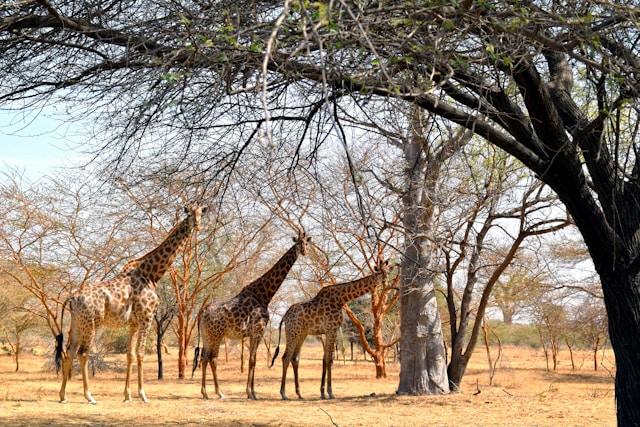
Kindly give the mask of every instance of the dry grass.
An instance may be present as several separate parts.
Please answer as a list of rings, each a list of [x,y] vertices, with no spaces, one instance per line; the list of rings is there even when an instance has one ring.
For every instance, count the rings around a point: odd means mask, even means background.
[[[278,361],[272,370],[267,369],[267,352],[261,347],[256,378],[256,391],[260,401],[246,400],[245,390],[246,374],[239,372],[239,357],[220,362],[219,375],[222,390],[227,398],[224,402],[216,398],[206,401],[201,398],[198,371],[195,379],[176,380],[175,348],[165,359],[165,381],[158,381],[155,355],[148,355],[145,364],[147,382],[145,389],[151,403],[143,404],[139,399],[123,404],[124,375],[120,372],[99,372],[91,380],[91,389],[97,405],[88,405],[82,395],[82,384],[79,376],[74,376],[67,388],[68,404],[58,403],[59,380],[54,373],[43,370],[46,358],[30,355],[22,359],[23,372],[15,373],[12,358],[0,356],[0,426],[99,426],[122,425],[148,426],[167,425],[185,426],[203,423],[210,425],[294,426],[405,426],[409,425],[442,426],[616,426],[613,378],[605,368],[595,373],[586,353],[575,357],[579,366],[573,371],[569,365],[568,353],[564,353],[560,370],[547,373],[541,351],[517,348],[505,348],[493,387],[489,387],[484,350],[472,358],[460,393],[441,396],[410,397],[394,395],[398,382],[398,364],[389,364],[387,379],[376,380],[374,366],[368,361],[337,361],[334,365],[334,401],[324,401],[319,398],[321,362],[319,345],[308,343],[303,349],[301,367],[301,387],[305,400],[280,401],[279,389],[281,365]],[[295,397],[291,368],[287,388],[289,397]],[[113,358],[122,366],[126,356],[118,355]],[[209,395],[215,395],[209,371]]]

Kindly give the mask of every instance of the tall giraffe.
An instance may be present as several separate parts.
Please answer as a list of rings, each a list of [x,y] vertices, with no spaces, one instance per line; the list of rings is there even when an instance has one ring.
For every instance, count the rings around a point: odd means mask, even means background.
[[[324,346],[323,368],[320,391],[322,399],[325,399],[325,377],[327,386],[328,398],[333,400],[331,370],[337,333],[344,320],[342,310],[343,306],[352,300],[367,293],[373,292],[379,283],[386,283],[388,279],[389,268],[388,261],[378,263],[373,274],[355,281],[323,287],[314,298],[305,302],[294,304],[290,307],[282,319],[279,328],[278,344],[271,365],[272,366],[278,355],[283,322],[285,326],[286,347],[283,357],[283,368],[280,393],[283,400],[288,400],[285,392],[286,376],[289,363],[293,366],[296,393],[299,399],[303,399],[300,392],[298,372],[301,348],[307,336],[324,334],[326,338]]]
[[[199,324],[200,332],[203,337],[203,346],[201,356],[202,379],[201,392],[204,398],[208,399],[206,387],[206,373],[207,365],[210,361],[216,393],[220,398],[224,399],[224,395],[220,392],[217,374],[217,361],[220,345],[223,338],[238,339],[249,337],[249,365],[246,392],[249,399],[256,399],[254,387],[254,376],[257,348],[269,319],[268,305],[295,262],[299,255],[307,255],[307,242],[311,239],[301,232],[298,237],[294,239],[294,245],[277,261],[275,265],[262,276],[242,289],[236,296],[225,301],[214,302],[202,310]]]
[[[71,315],[70,335],[66,353],[62,351],[63,336],[61,332],[56,338],[56,362],[59,367],[62,361],[62,384],[59,394],[61,403],[66,403],[66,386],[76,353],[81,366],[84,394],[89,403],[97,404],[89,391],[87,354],[90,349],[99,328],[103,326],[114,327],[129,325],[129,333],[126,377],[124,395],[125,403],[131,400],[130,383],[134,353],[137,359],[138,387],[139,395],[145,403],[148,401],[143,388],[143,364],[145,340],[159,301],[156,291],[156,284],[174,262],[179,251],[190,236],[193,230],[199,230],[201,216],[208,208],[197,204],[185,209],[188,216],[174,227],[160,245],[142,257],[127,262],[116,276],[107,280],[83,286],[65,301],[62,308],[61,328],[64,315],[64,310],[67,305]],[[133,344],[137,337],[135,348]]]

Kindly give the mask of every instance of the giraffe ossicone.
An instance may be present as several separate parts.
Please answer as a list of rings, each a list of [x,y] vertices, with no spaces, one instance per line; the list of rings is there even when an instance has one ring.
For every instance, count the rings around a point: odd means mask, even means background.
[[[288,400],[285,390],[287,370],[290,362],[293,368],[296,393],[299,399],[303,399],[300,391],[298,371],[301,347],[308,335],[325,335],[322,378],[320,391],[322,399],[326,399],[325,390],[325,379],[327,386],[328,399],[333,399],[331,370],[333,361],[333,354],[338,330],[344,321],[343,306],[352,300],[367,293],[373,292],[379,284],[388,283],[389,265],[387,261],[377,263],[374,273],[358,280],[324,287],[310,300],[292,305],[282,318],[279,327],[278,344],[271,363],[272,367],[279,353],[280,340],[283,324],[285,328],[286,347],[282,357],[283,364],[280,394],[283,400]]]
[[[249,337],[249,361],[246,391],[248,399],[257,399],[254,387],[254,379],[257,348],[269,319],[268,305],[286,277],[299,255],[307,255],[307,243],[311,240],[302,231],[294,241],[294,245],[263,275],[242,289],[237,295],[230,299],[212,303],[202,309],[199,319],[199,332],[203,339],[203,346],[201,351],[197,347],[195,359],[200,355],[202,374],[201,393],[205,399],[209,399],[206,387],[206,377],[207,365],[210,364],[216,393],[223,400],[224,396],[220,391],[217,375],[217,361],[220,344],[225,337],[236,340]],[[194,372],[198,364],[194,363]]]
[[[147,334],[159,301],[155,288],[158,281],[172,265],[181,249],[194,230],[199,230],[201,215],[207,211],[207,206],[196,204],[186,207],[187,217],[176,225],[156,248],[139,258],[127,262],[116,276],[110,279],[82,286],[63,303],[60,327],[61,332],[56,338],[55,366],[62,369],[62,383],[59,395],[61,404],[66,402],[66,385],[71,373],[73,361],[77,354],[81,367],[84,395],[89,403],[97,404],[89,391],[88,372],[88,354],[93,344],[96,334],[100,327],[112,327],[129,326],[129,334],[124,398],[125,402],[131,401],[130,382],[134,357],[137,363],[138,385],[139,396],[144,402],[148,402],[144,389],[143,370],[144,346]],[[69,310],[71,317],[70,333],[66,353],[63,349],[64,337],[62,333],[65,307]]]

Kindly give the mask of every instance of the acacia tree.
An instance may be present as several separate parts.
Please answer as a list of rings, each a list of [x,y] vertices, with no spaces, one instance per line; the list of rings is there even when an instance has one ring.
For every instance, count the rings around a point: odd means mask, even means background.
[[[581,232],[601,280],[609,321],[609,330],[617,361],[616,400],[620,425],[640,424],[640,296],[640,241],[637,236],[640,223],[638,147],[638,114],[640,54],[638,12],[632,1],[509,2],[467,0],[450,4],[413,2],[387,4],[343,1],[311,4],[286,1],[282,3],[248,1],[211,3],[135,2],[113,5],[42,1],[11,3],[1,9],[0,33],[2,90],[0,101],[27,108],[60,94],[65,103],[84,104],[89,113],[99,113],[115,137],[105,160],[113,172],[166,172],[179,169],[193,153],[214,179],[224,179],[250,143],[264,137],[271,143],[274,129],[294,143],[313,142],[308,152],[315,153],[327,138],[322,124],[339,123],[346,113],[345,104],[353,100],[375,123],[376,99],[396,98],[471,131],[513,155],[558,194]],[[157,162],[142,168],[136,160],[148,155],[172,159],[172,169]],[[158,149],[147,136],[156,132],[166,137]],[[275,126],[278,120],[298,127]],[[415,308],[402,304],[403,309],[415,314]],[[301,149],[291,163],[306,153]]]

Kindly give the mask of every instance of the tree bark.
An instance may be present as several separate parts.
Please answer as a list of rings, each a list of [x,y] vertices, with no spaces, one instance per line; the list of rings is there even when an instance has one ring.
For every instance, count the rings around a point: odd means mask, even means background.
[[[397,393],[415,395],[449,393],[449,388],[446,361],[444,355],[443,339],[440,319],[432,280],[420,280],[406,271],[401,288],[401,311],[402,315],[401,324],[400,359],[401,366],[400,373],[400,380]],[[405,271],[416,269],[403,266]]]
[[[189,344],[186,335],[185,318],[183,313],[180,310],[178,313],[178,324],[177,328],[178,346],[178,379],[184,379],[187,364],[188,352],[188,346]]]
[[[557,193],[571,214],[584,239],[600,278],[608,317],[609,333],[616,358],[616,379],[615,384],[618,426],[640,426],[640,354],[640,240],[637,235],[640,224],[640,203],[637,198],[640,188],[637,178],[639,171],[637,162],[631,173],[630,179],[617,175],[615,171],[618,166],[615,156],[603,142],[604,122],[601,116],[589,122],[570,97],[571,73],[565,72],[569,67],[565,55],[549,52],[546,56],[553,81],[546,87],[538,87],[535,96],[546,96],[547,111],[553,105],[563,122],[563,129],[576,129],[573,135],[573,145],[563,141],[547,141],[550,145],[554,142],[563,143],[561,155],[553,158],[549,168],[552,172],[541,176]],[[583,170],[585,164],[591,173],[591,182],[587,183]],[[548,122],[536,128],[537,132],[546,137],[542,129],[548,129]],[[584,166],[578,159],[577,148],[585,157]],[[536,114],[541,110],[528,109]],[[567,151],[572,145],[577,149]],[[534,126],[541,123],[533,120]],[[558,129],[554,135],[561,135]],[[638,141],[628,141],[634,145]]]
[[[158,338],[156,347],[157,353],[158,373],[158,380],[162,380],[163,378],[163,364],[162,349],[162,345],[161,338]]]
[[[636,426],[640,425],[640,376],[640,278],[638,274],[634,274],[628,270],[621,269],[617,274],[601,275],[602,282],[609,319],[609,334],[616,358],[616,374],[615,389],[618,426]]]
[[[407,166],[405,169],[406,191],[403,199],[405,235],[404,256],[402,264],[400,291],[401,334],[400,347],[400,377],[397,393],[415,395],[449,393],[449,387],[441,321],[438,309],[434,286],[434,274],[430,269],[433,247],[428,237],[431,232],[434,207],[431,201],[435,186],[435,178],[439,173],[439,166],[433,157],[427,163],[426,145],[422,136],[423,128],[419,111],[413,117],[413,135],[405,142],[404,155]]]

